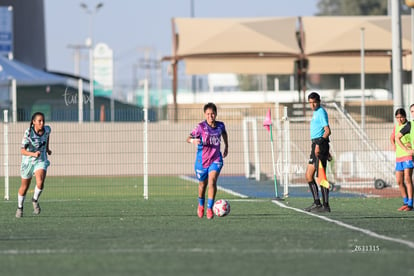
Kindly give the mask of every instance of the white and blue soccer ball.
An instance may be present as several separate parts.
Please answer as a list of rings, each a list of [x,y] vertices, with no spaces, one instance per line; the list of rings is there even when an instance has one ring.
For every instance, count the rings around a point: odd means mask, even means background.
[[[213,211],[215,215],[219,217],[223,217],[229,214],[230,212],[230,204],[227,200],[223,199],[220,199],[216,201],[213,207]]]

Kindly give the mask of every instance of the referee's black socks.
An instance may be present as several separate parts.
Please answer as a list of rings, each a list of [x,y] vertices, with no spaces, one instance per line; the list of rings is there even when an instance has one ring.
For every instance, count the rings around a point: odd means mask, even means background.
[[[319,192],[318,187],[315,181],[316,180],[312,180],[314,181],[308,182],[310,190],[314,199],[314,203],[318,205],[322,205],[321,204],[319,196]]]
[[[329,189],[325,187],[321,187],[322,196],[323,200],[323,204],[325,207],[329,206]]]

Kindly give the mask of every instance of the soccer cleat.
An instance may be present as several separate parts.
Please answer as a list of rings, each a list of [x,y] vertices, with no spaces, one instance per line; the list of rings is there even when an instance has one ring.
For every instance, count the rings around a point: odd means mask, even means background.
[[[331,212],[331,209],[329,205],[324,206],[326,205],[324,205],[321,209],[324,211],[322,212]]]
[[[310,212],[315,213],[324,213],[331,212],[330,206],[320,206],[319,208],[315,208],[310,211]]]
[[[204,214],[204,206],[198,205],[197,214],[199,218],[203,218]]]
[[[33,214],[37,215],[40,214],[41,210],[40,206],[37,200],[34,200],[32,197],[33,210],[34,208]]]
[[[17,208],[16,213],[16,218],[20,218],[23,217],[23,208]]]
[[[212,219],[214,216],[213,210],[210,208],[208,208],[207,211],[207,219]]]
[[[398,210],[399,211],[405,211],[407,207],[408,209],[408,206],[406,205],[401,206]]]
[[[304,211],[311,212],[316,209],[318,209],[322,207],[322,205],[320,204],[313,203],[311,206],[304,208]]]
[[[402,211],[412,211],[413,207],[414,206],[406,206],[406,208]]]

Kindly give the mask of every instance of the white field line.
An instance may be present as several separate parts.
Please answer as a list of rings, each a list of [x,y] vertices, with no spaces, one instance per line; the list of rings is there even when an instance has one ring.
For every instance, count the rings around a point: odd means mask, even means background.
[[[211,253],[215,253],[214,249],[193,248],[181,249],[175,249],[175,250],[159,248],[160,249],[143,249],[136,248],[132,249],[99,250],[80,250],[78,251],[69,249],[52,249],[18,250],[16,249],[0,250],[0,255],[11,255],[34,254],[67,254],[84,252],[119,253],[138,253],[145,252],[143,253],[162,252],[166,253],[169,252],[190,252]],[[379,234],[372,231],[347,224],[343,222],[335,220],[296,208],[288,206],[276,200],[271,201],[280,207],[293,210],[302,213],[313,216],[318,218],[338,225],[345,228],[359,232],[372,237],[384,240],[402,244],[414,249],[414,242],[408,241]],[[279,249],[265,250],[241,250],[237,249],[237,252],[246,254],[255,253],[325,253],[330,254],[334,253],[353,252],[349,250],[320,250],[306,249],[308,250],[299,249],[289,250],[285,249],[277,250]],[[244,199],[248,198],[248,196],[218,186],[218,189],[222,190],[233,195],[238,196]],[[196,183],[198,183],[197,180],[187,176],[180,176],[182,179]],[[262,201],[253,199],[251,200],[239,200],[242,201]]]
[[[237,248],[220,249],[212,248],[202,248],[197,247],[193,248],[129,248],[107,249],[10,249],[0,250],[0,255],[52,255],[59,254],[63,255],[80,254],[129,254],[133,253],[137,254],[142,253],[174,253],[172,254],[181,253],[217,253],[240,254],[287,254],[285,253],[294,254],[301,253],[316,254],[314,253],[323,254],[335,254],[352,253],[352,250],[334,249],[326,249],[324,250],[308,248],[310,249],[298,248],[287,249],[285,248],[259,249]]]
[[[218,185],[217,184],[217,189],[225,192],[238,197],[243,198],[248,198],[248,196],[241,194],[229,189],[224,188]],[[198,184],[199,182],[199,181],[193,178],[186,176],[180,176],[180,178],[185,180],[193,182]]]
[[[296,208],[288,206],[282,203],[275,200],[272,200],[272,202],[279,206],[283,208],[289,209],[302,213],[313,216],[326,221],[329,222],[336,224],[342,227],[346,228],[363,233],[363,234],[379,239],[389,241],[402,244],[414,249],[414,242],[409,241],[390,237],[376,233],[370,230],[361,228],[347,224],[343,222],[329,218],[325,216],[318,215],[314,213],[312,213]]]
[[[331,219],[325,216],[322,216],[312,213],[296,208],[288,206],[276,200],[272,200],[272,202],[279,206],[283,208],[289,209],[312,216],[317,217],[321,219],[338,225],[342,227],[357,231],[369,236],[379,239],[393,242],[402,244],[414,249],[414,242],[409,241],[390,237],[376,233],[370,230],[361,228],[347,224],[343,222]],[[248,196],[226,189],[222,188],[222,190],[234,195],[238,196],[242,198],[248,198]],[[181,177],[186,180],[191,181],[198,183],[198,181],[189,177],[183,176]]]
[[[77,199],[41,199],[41,202],[71,202],[76,201],[78,202],[83,200]],[[8,200],[4,200],[3,203],[10,204],[8,203],[13,204],[17,203],[17,195],[16,198],[15,198]],[[30,199],[32,197],[26,196],[28,197],[25,197]],[[25,202],[26,203],[27,199]]]

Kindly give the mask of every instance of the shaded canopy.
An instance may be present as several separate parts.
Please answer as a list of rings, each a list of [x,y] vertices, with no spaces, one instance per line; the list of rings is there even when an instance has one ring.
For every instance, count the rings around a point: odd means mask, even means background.
[[[310,64],[309,73],[359,73],[361,70],[361,28],[364,32],[365,72],[370,73],[389,73],[391,70],[392,42],[391,19],[389,16],[346,16],[342,17],[305,17],[302,19],[306,35],[306,53]],[[410,34],[411,20],[409,16],[403,16],[401,21],[402,29],[401,41],[403,58],[406,59],[410,57],[411,49],[411,36]],[[405,69],[409,70],[411,67],[411,62],[404,62]]]
[[[271,72],[284,74],[293,72],[293,60],[297,58],[298,48],[295,36],[296,22],[296,17],[284,17],[278,18],[228,19],[210,19],[178,18],[174,20],[178,30],[177,57],[186,61],[186,69],[188,74],[205,74],[213,72],[220,73],[249,73],[254,74]]]
[[[8,83],[12,79],[16,80],[17,85],[26,86],[47,85],[66,84],[66,79],[62,77],[52,74],[46,72],[32,67],[16,60],[10,60],[6,57],[0,56],[0,83]]]
[[[292,74],[294,70],[294,61],[302,55],[296,39],[296,33],[298,29],[298,21],[296,17],[283,17],[279,18],[220,19],[186,18],[173,18],[173,27],[176,31],[178,37],[173,45],[173,56],[168,58],[175,60],[185,60],[187,74],[229,73],[250,74]],[[308,73],[359,73],[361,69],[360,53],[361,49],[361,28],[364,28],[365,43],[365,73],[389,73],[391,69],[392,34],[391,29],[391,18],[387,16],[371,16],[329,17],[323,17],[303,17],[302,20],[305,36],[304,54],[309,60],[309,68]],[[407,61],[411,53],[411,31],[410,16],[402,16],[402,52],[404,69],[411,70],[411,64]]]

